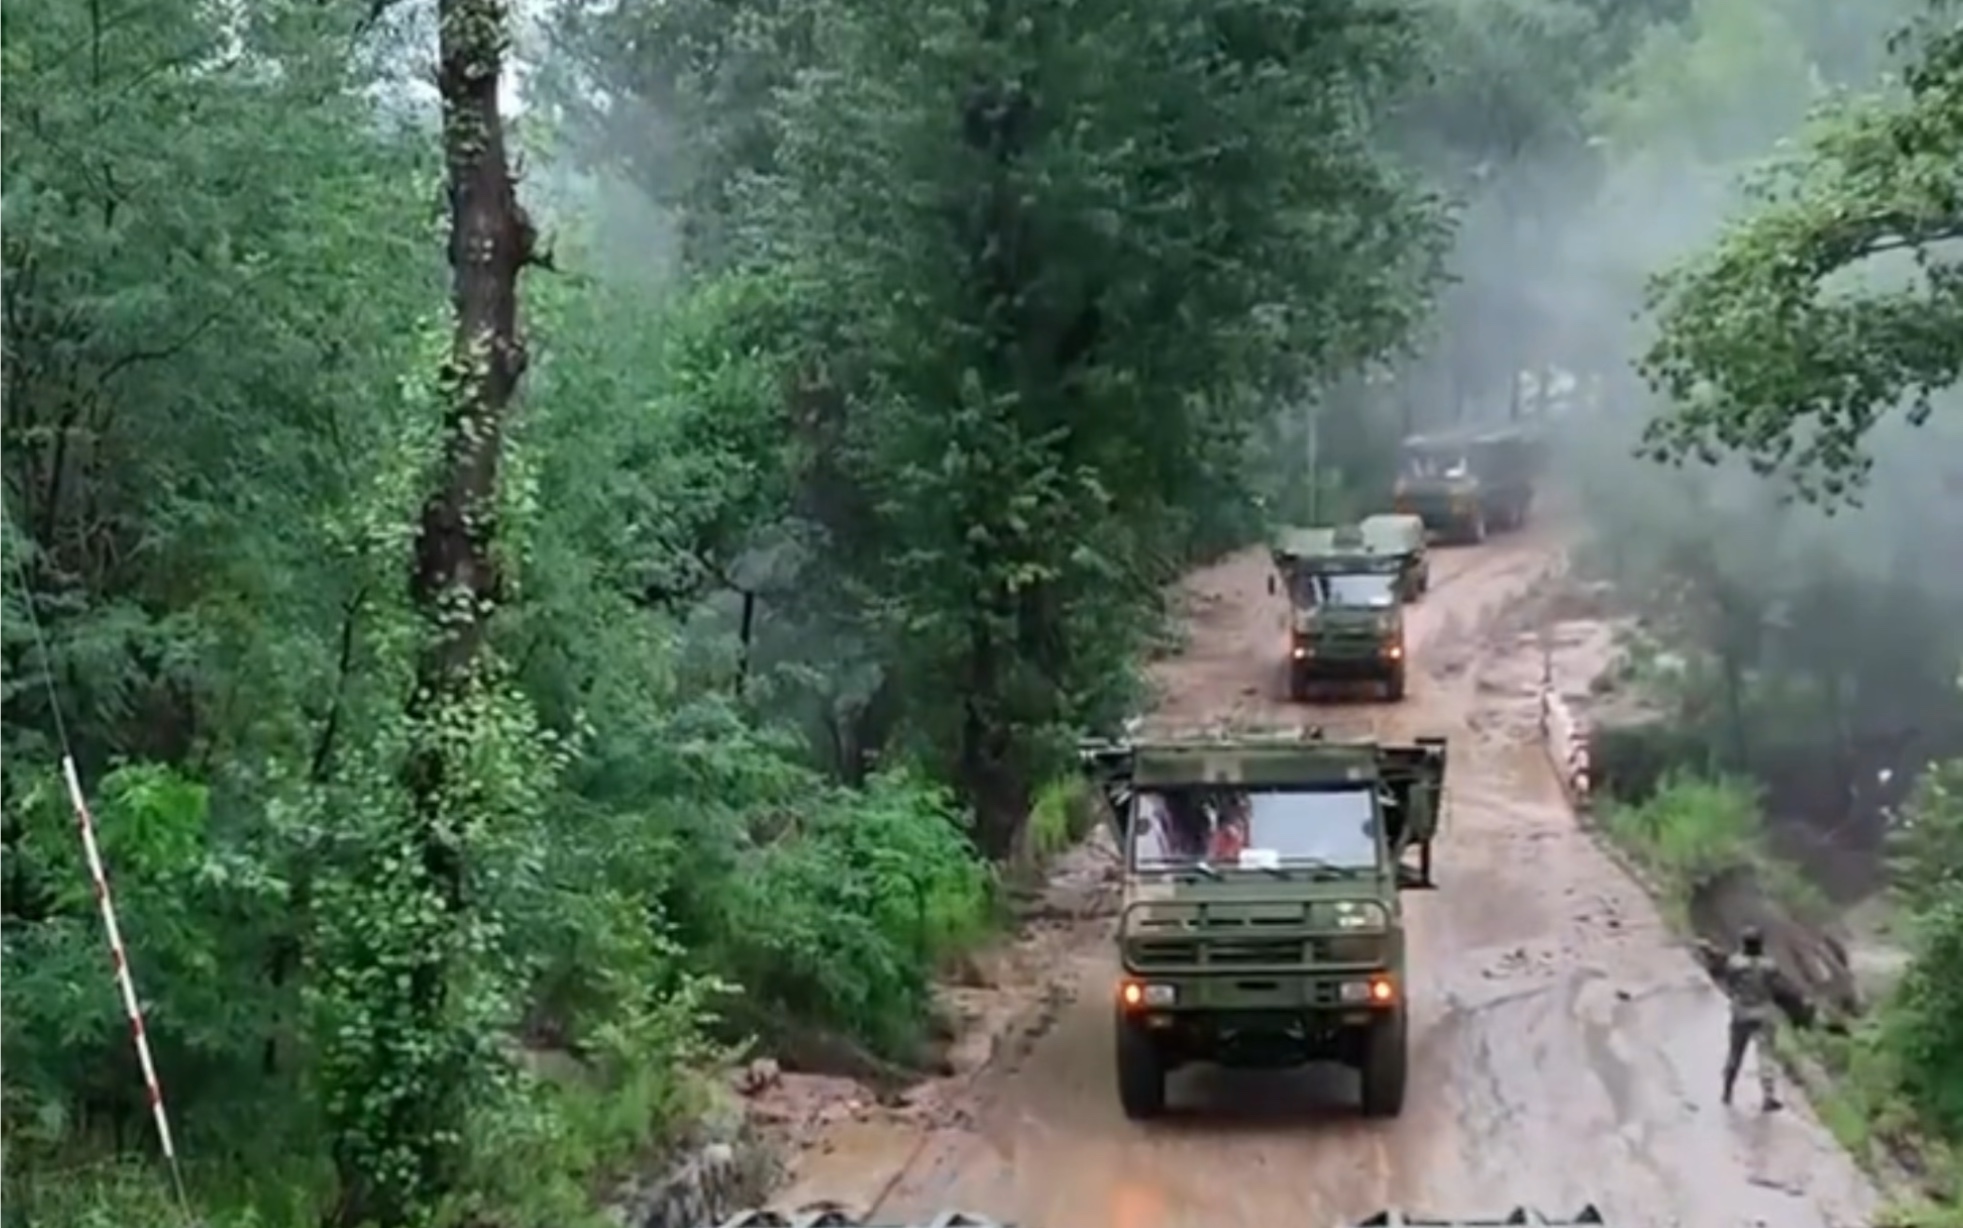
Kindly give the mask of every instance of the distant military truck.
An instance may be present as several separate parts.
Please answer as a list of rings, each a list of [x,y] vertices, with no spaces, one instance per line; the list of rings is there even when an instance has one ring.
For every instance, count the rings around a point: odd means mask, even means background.
[[[1306,702],[1319,684],[1375,680],[1389,701],[1402,701],[1406,686],[1404,623],[1400,597],[1403,569],[1402,556],[1372,552],[1357,525],[1338,528],[1287,529],[1278,534],[1270,553],[1277,573],[1269,581],[1270,592],[1286,590],[1290,606],[1288,648],[1288,689],[1291,700]]]
[[[1125,860],[1118,936],[1122,973],[1114,993],[1117,1091],[1126,1116],[1144,1120],[1164,1111],[1169,1073],[1201,1061],[1242,1068],[1287,1068],[1321,1060],[1348,1064],[1361,1074],[1361,1111],[1368,1117],[1396,1117],[1404,1105],[1408,1061],[1407,964],[1400,891],[1433,886],[1430,853],[1440,814],[1447,761],[1446,739],[1422,738],[1409,745],[1327,741],[1319,730],[1201,731],[1148,740],[1085,743],[1081,760],[1106,797]]]
[[[1367,549],[1372,553],[1396,558],[1398,562],[1400,595],[1405,602],[1415,601],[1429,590],[1429,561],[1426,530],[1420,517],[1401,513],[1381,513],[1365,518],[1359,528]]]
[[[1542,449],[1537,432],[1525,423],[1408,437],[1401,446],[1398,476],[1392,493],[1395,511],[1420,516],[1427,529],[1449,541],[1478,544],[1492,532],[1515,529],[1525,524],[1533,502]]]

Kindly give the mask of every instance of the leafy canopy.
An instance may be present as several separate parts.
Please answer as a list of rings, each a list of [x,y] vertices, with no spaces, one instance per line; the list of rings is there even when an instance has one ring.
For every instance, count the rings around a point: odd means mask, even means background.
[[[1713,250],[1656,281],[1653,298],[1661,333],[1643,361],[1645,375],[1675,406],[1645,437],[1649,453],[1659,459],[1712,461],[1722,449],[1742,453],[1762,473],[1777,469],[1792,477],[1802,495],[1830,504],[1852,497],[1873,463],[1862,443],[1883,414],[1902,403],[1915,423],[1927,419],[1937,394],[1963,379],[1963,212],[1963,35],[1941,4],[1902,41],[1913,52],[1899,89],[1846,100],[1820,114],[1757,182],[1752,210],[1731,225]]]

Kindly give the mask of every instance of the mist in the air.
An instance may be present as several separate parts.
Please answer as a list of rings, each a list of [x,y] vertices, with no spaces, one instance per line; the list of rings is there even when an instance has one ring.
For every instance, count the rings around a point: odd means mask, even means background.
[[[1793,151],[1810,113],[1842,91],[1884,88],[1894,64],[1887,41],[1916,6],[1898,1],[1841,7],[1809,0],[1694,0],[1674,25],[1652,26],[1634,39],[1620,71],[1588,92],[1576,136],[1547,157],[1502,169],[1504,182],[1472,180],[1456,255],[1460,284],[1447,293],[1436,362],[1478,387],[1466,416],[1559,415],[1556,490],[1577,569],[1644,597],[1652,625],[1670,628],[1661,647],[1707,675],[1717,760],[1766,784],[1774,820],[1798,817],[1836,832],[1865,828],[1865,857],[1922,765],[1963,748],[1956,668],[1963,655],[1963,574],[1944,559],[1963,524],[1963,424],[1939,411],[1921,428],[1894,411],[1866,441],[1874,465],[1855,505],[1826,510],[1794,499],[1792,484],[1731,459],[1673,468],[1635,456],[1646,422],[1668,409],[1634,369],[1655,334],[1645,295],[1653,277],[1708,248],[1749,201],[1755,169]],[[1881,284],[1912,272],[1879,260],[1847,276]]]

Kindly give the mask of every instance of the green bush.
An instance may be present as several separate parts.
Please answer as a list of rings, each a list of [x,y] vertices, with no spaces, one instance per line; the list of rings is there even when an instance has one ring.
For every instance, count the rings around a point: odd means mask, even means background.
[[[1735,779],[1711,779],[1680,773],[1667,774],[1647,800],[1637,804],[1613,804],[1605,811],[1604,822],[1609,833],[1675,886],[1686,888],[1730,869],[1757,863],[1761,823],[1755,789]]]
[[[933,972],[949,954],[981,937],[990,917],[991,879],[963,833],[959,812],[947,793],[904,771],[877,776],[863,792],[823,787],[814,778],[812,798],[792,829],[738,858],[736,872],[720,884],[715,908],[714,964],[743,985],[764,1005],[792,1018],[834,1027],[889,1055],[907,1057],[926,1015]]]
[[[1901,982],[1882,1012],[1882,1037],[1904,1075],[1902,1089],[1924,1116],[1930,1128],[1952,1144],[1963,1144],[1963,760],[1937,765],[1926,774],[1906,810],[1908,820],[1899,835],[1896,879],[1907,923],[1910,961]]]

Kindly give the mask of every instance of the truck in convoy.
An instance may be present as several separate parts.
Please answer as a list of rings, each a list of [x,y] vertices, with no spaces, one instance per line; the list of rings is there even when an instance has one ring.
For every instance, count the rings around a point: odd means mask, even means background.
[[[1429,562],[1427,536],[1422,519],[1415,515],[1400,513],[1380,513],[1365,518],[1358,526],[1365,547],[1372,553],[1398,559],[1400,596],[1406,603],[1415,601],[1429,590]]]
[[[1526,524],[1544,451],[1537,429],[1528,423],[1409,436],[1401,444],[1398,473],[1393,490],[1394,511],[1419,516],[1428,530],[1449,541],[1476,544],[1484,541],[1490,532],[1510,530]]]
[[[1285,590],[1289,605],[1287,648],[1288,694],[1296,702],[1308,701],[1319,684],[1361,681],[1376,681],[1389,701],[1404,698],[1406,679],[1404,620],[1400,595],[1404,565],[1402,556],[1372,551],[1359,526],[1336,528],[1289,528],[1278,533],[1270,551],[1276,573],[1268,579],[1270,594]]]
[[[1167,1075],[1191,1062],[1273,1069],[1334,1060],[1359,1070],[1363,1114],[1393,1118],[1403,1110],[1407,1074],[1406,953],[1400,891],[1432,887],[1431,852],[1440,817],[1447,759],[1445,738],[1421,738],[1411,744],[1329,740],[1319,729],[1221,730],[1082,744],[1081,762],[1105,797],[1123,855],[1123,884],[1118,936],[1121,976],[1114,989],[1117,1095],[1128,1118],[1149,1119],[1164,1111]]]

